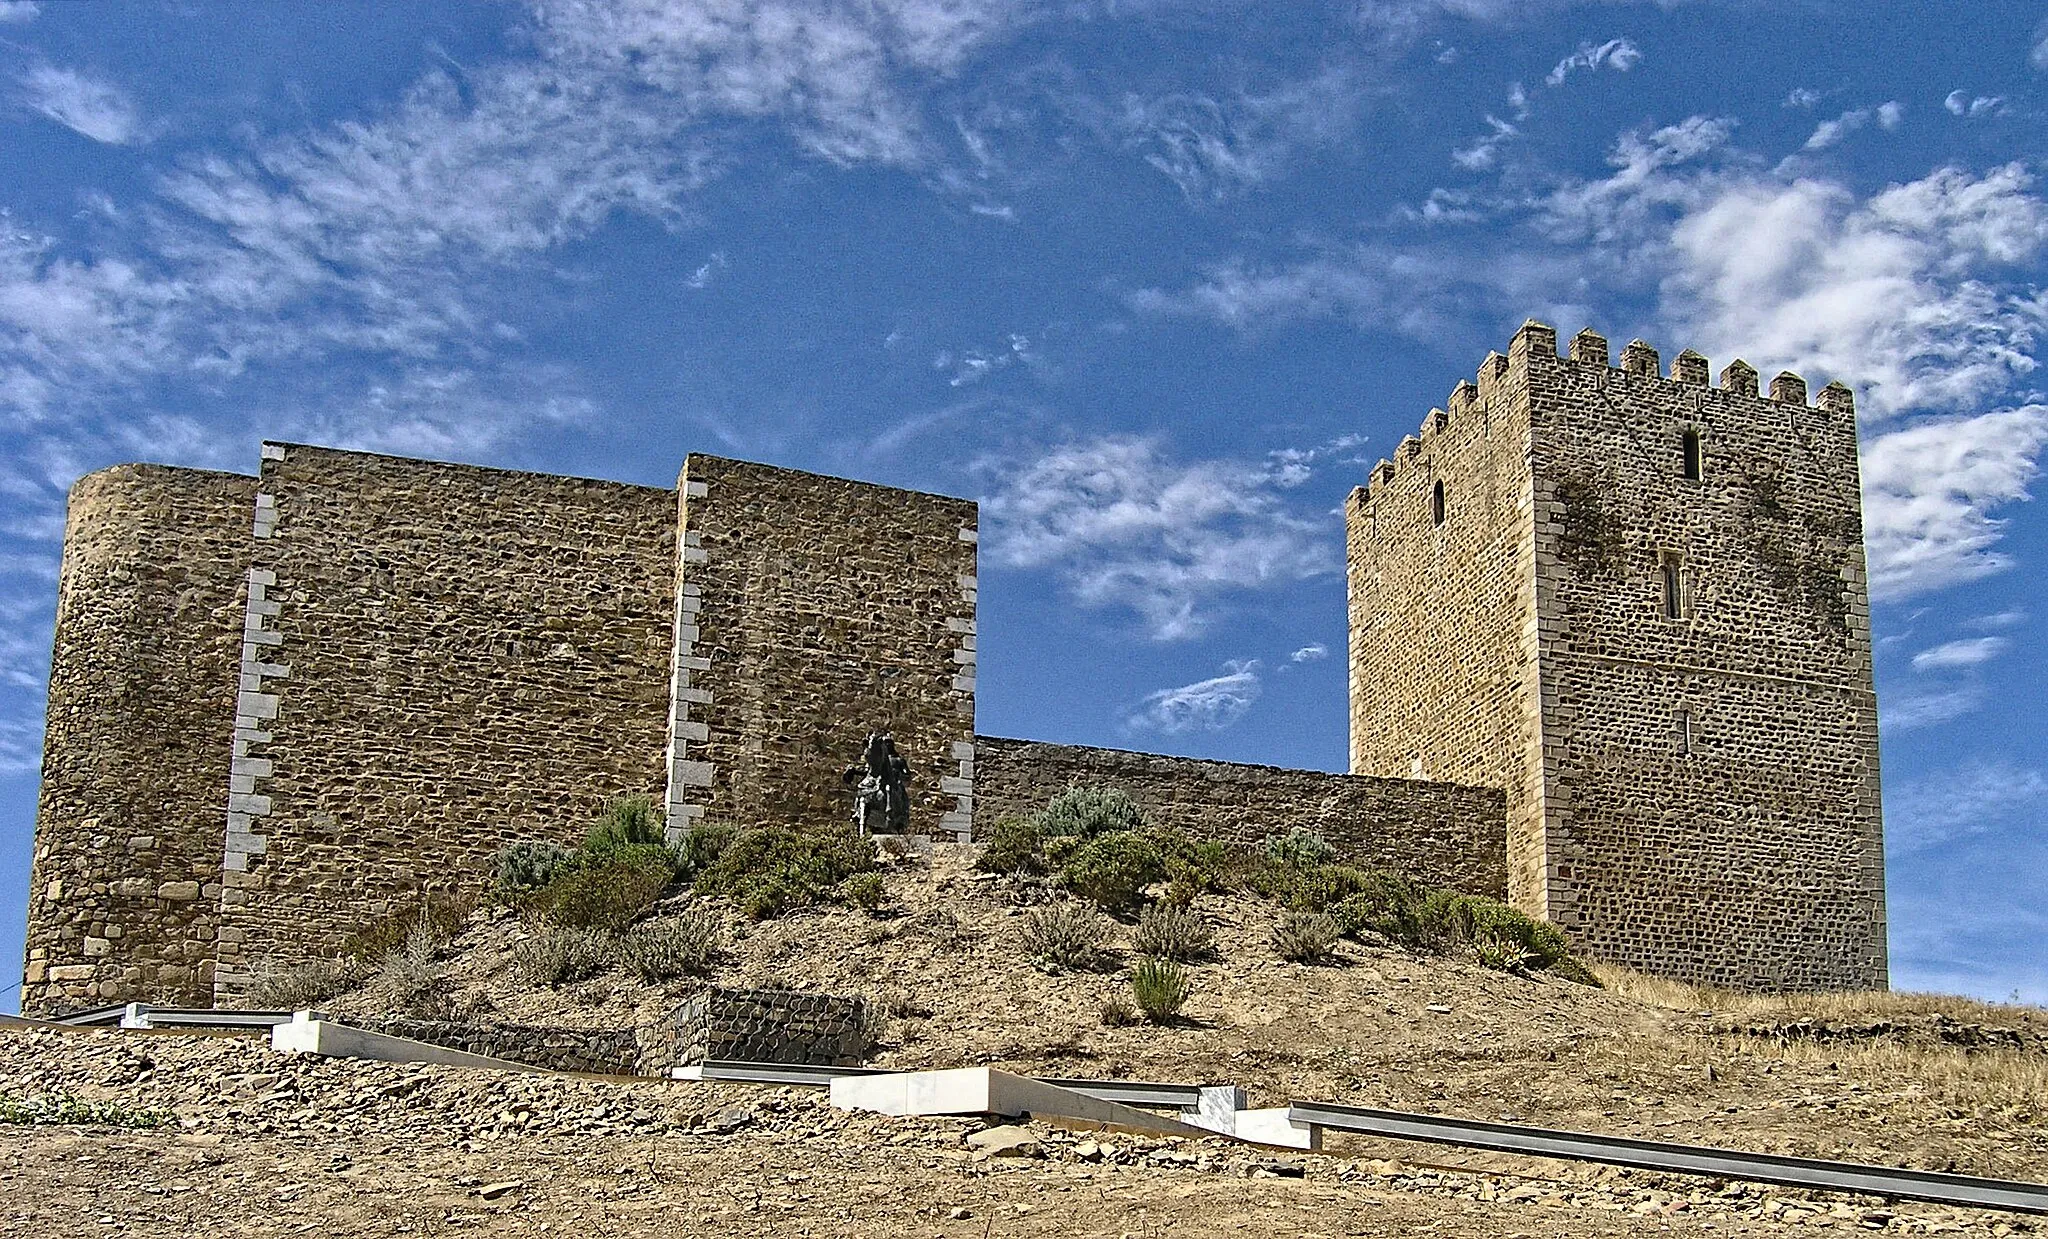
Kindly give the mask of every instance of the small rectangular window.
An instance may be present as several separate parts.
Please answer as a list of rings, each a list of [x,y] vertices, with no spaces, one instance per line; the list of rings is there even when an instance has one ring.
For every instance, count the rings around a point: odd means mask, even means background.
[[[1681,708],[1676,711],[1675,721],[1676,727],[1677,753],[1681,756],[1691,756],[1693,752],[1693,718],[1689,709]]]
[[[1695,430],[1688,429],[1684,432],[1682,441],[1683,457],[1683,476],[1688,480],[1696,481],[1702,479],[1702,448],[1700,434]]]
[[[1660,566],[1662,585],[1663,613],[1666,619],[1680,620],[1685,617],[1684,574],[1678,554],[1666,552],[1661,558]]]

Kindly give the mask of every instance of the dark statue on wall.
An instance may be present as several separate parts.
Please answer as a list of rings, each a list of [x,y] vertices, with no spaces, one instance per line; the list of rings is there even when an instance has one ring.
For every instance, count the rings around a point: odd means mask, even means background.
[[[897,751],[890,732],[871,732],[866,738],[862,761],[846,768],[841,779],[855,790],[853,817],[862,835],[906,833],[909,825],[908,764]]]

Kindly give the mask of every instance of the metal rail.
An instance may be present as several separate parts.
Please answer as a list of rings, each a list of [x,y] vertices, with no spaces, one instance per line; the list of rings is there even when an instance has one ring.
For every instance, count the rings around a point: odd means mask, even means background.
[[[2048,1185],[1733,1150],[1295,1100],[1288,1111],[1292,1122],[1394,1138],[1530,1155],[1601,1162],[1630,1167],[2030,1213],[2048,1213]]]
[[[840,1067],[752,1062],[732,1060],[710,1060],[697,1065],[695,1078],[705,1081],[787,1084],[826,1088],[834,1078],[894,1074],[892,1069]],[[1192,1110],[1199,1106],[1204,1086],[1200,1085],[1138,1081],[1041,1078],[1041,1082],[1104,1100],[1139,1108],[1178,1110]]]
[[[295,1012],[228,1009],[155,1007],[139,1002],[75,1012],[59,1017],[49,1022],[78,1027],[115,1027],[142,1029],[175,1027],[229,1029],[263,1029],[290,1022]]]

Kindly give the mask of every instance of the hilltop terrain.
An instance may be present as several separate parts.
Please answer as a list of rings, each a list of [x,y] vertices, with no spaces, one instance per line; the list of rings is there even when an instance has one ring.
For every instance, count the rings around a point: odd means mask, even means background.
[[[386,1235],[472,1226],[542,1232],[938,1235],[1215,1233],[1561,1235],[1828,1226],[1913,1231],[2028,1229],[2022,1218],[1487,1155],[1331,1135],[1327,1156],[1283,1155],[1225,1143],[1082,1136],[1035,1123],[1037,1157],[983,1159],[961,1141],[983,1123],[838,1114],[804,1090],[535,1076],[282,1057],[247,1039],[98,1033],[0,1032],[0,1094],[19,1110],[63,1093],[110,1109],[68,1117],[162,1123],[126,1129],[88,1122],[0,1125],[0,1214],[10,1235],[105,1230],[158,1233]],[[1193,908],[1215,932],[1215,958],[1189,966],[1193,993],[1177,1023],[1105,1025],[1104,1000],[1128,992],[1128,966],[1053,975],[1030,965],[1021,937],[1034,891],[971,871],[967,849],[943,848],[885,871],[876,913],[834,905],[755,923],[721,909],[728,944],[709,980],[865,994],[884,1012],[875,1063],[903,1068],[990,1064],[1030,1074],[1237,1082],[1262,1106],[1308,1098],[2007,1177],[2048,1178],[2048,1019],[2039,1010],[1905,996],[1745,999],[1604,970],[1606,989],[1347,940],[1330,966],[1283,962],[1270,944],[1278,908],[1244,896],[1199,895]],[[621,968],[555,988],[522,982],[512,961],[538,928],[515,912],[475,911],[433,964],[436,1005],[455,1014],[517,1022],[615,1028],[658,1017],[704,980],[648,985]],[[377,978],[322,1004],[341,1017],[390,1013],[389,983]]]

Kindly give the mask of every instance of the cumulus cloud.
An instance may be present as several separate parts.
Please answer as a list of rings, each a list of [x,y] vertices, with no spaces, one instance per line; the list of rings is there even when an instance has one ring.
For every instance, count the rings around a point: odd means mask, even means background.
[[[1954,116],[1972,118],[1984,115],[2000,115],[2006,110],[2003,97],[1972,96],[1969,92],[1957,89],[1944,98],[1944,108]]]
[[[1199,730],[1222,730],[1242,719],[1261,694],[1260,664],[1256,659],[1225,663],[1222,675],[1181,686],[1159,690],[1146,696],[1140,705],[1126,716],[1125,723],[1131,729],[1175,734]]]
[[[1288,500],[1290,473],[1271,462],[1212,460],[1185,463],[1168,460],[1153,440],[1109,437],[1068,443],[1018,467],[1014,461],[986,462],[983,469],[1004,481],[983,503],[985,559],[1002,567],[1051,570],[1079,605],[1133,612],[1154,639],[1169,640],[1193,636],[1206,626],[1217,603],[1233,594],[1339,571],[1341,552],[1325,519],[1298,514]]]
[[[1990,636],[1950,641],[1916,653],[1911,660],[1914,670],[1946,669],[1976,667],[1999,656],[2010,648],[2010,641],[2005,637]]]
[[[1885,807],[1887,850],[1895,855],[1908,855],[1932,850],[1964,839],[1993,832],[2026,820],[2048,795],[2048,775],[2003,759],[1971,759],[1957,768],[1914,779],[1888,794]]]
[[[1324,643],[1316,642],[1295,650],[1289,657],[1290,662],[1298,664],[1314,661],[1319,661],[1328,657],[1330,651]]]
[[[1640,50],[1628,38],[1615,38],[1599,44],[1582,43],[1576,52],[1560,61],[1545,78],[1546,84],[1553,87],[1560,86],[1574,73],[1580,71],[1596,71],[1605,66],[1619,72],[1627,72],[1643,59]]]
[[[18,81],[24,105],[92,140],[119,146],[141,140],[142,128],[137,108],[125,92],[110,82],[80,71],[44,64],[31,69]]]

